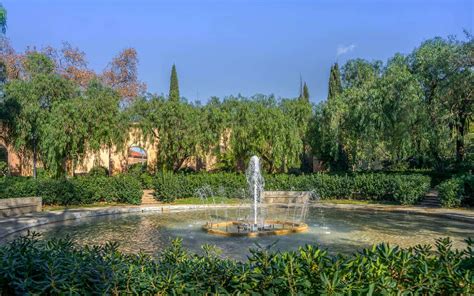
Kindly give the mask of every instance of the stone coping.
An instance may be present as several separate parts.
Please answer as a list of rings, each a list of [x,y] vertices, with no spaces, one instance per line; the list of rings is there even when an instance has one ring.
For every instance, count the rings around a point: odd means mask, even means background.
[[[91,208],[82,208],[43,212],[29,214],[17,217],[0,218],[0,241],[9,235],[29,228],[62,221],[101,216],[108,215],[133,214],[148,212],[175,212],[204,209],[211,207],[208,205],[165,205],[160,204],[156,205],[128,206],[115,206]],[[454,209],[432,208],[384,205],[373,205],[335,204],[333,203],[315,202],[310,204],[311,207],[328,208],[337,208],[347,210],[384,211],[406,213],[428,215],[435,217],[450,219],[474,224],[474,211]],[[213,208],[237,208],[243,206],[231,204],[229,205],[223,204],[221,205],[212,205]]]

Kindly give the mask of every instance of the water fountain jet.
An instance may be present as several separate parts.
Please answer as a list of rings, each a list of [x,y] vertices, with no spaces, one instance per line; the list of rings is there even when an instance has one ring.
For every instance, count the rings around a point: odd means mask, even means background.
[[[264,208],[270,205],[264,205],[264,179],[261,173],[260,162],[258,156],[252,156],[246,171],[246,176],[248,187],[248,195],[250,196],[251,208],[250,206],[252,220],[248,219],[249,215],[242,217],[237,217],[233,220],[227,220],[215,222],[211,219],[203,226],[203,230],[211,234],[227,236],[244,236],[253,237],[269,235],[284,235],[292,233],[307,231],[308,227],[303,221],[304,213],[306,209],[306,204],[301,205],[302,211],[298,220],[296,216],[296,208],[300,205],[287,205],[288,209],[294,206],[293,216],[291,220],[289,216],[282,219],[275,217],[271,220],[265,220]]]

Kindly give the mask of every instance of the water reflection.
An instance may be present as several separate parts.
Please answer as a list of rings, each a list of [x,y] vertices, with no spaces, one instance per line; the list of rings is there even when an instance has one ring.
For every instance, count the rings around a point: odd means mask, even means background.
[[[445,219],[413,214],[382,212],[370,212],[350,210],[314,208],[310,208],[305,221],[309,226],[309,232],[293,234],[287,236],[250,238],[246,237],[221,237],[208,234],[201,230],[201,226],[205,223],[208,218],[206,211],[193,211],[173,213],[147,213],[130,215],[108,216],[63,222],[39,227],[33,230],[42,232],[45,238],[71,236],[73,240],[80,244],[102,244],[108,241],[116,241],[120,243],[120,250],[127,252],[136,252],[141,251],[151,254],[156,254],[174,238],[182,238],[185,247],[198,252],[204,243],[216,245],[223,250],[223,255],[244,260],[249,253],[248,249],[255,246],[256,242],[264,246],[275,244],[273,248],[277,250],[295,250],[299,246],[306,244],[318,244],[332,252],[352,253],[363,247],[384,241],[404,247],[427,243],[434,243],[436,238],[449,236],[453,239],[455,247],[459,248],[464,246],[463,240],[468,237],[474,237],[474,230],[471,224]],[[229,217],[241,214],[235,209],[217,209],[215,215]],[[268,209],[268,215],[272,216],[282,209]]]

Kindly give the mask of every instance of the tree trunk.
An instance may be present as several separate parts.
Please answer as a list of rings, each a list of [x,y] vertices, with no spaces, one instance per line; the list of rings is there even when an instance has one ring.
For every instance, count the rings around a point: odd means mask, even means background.
[[[33,137],[33,178],[36,179],[37,177],[37,158],[36,143],[36,139],[37,138]]]
[[[111,154],[111,145],[108,145],[108,175],[111,176],[112,174],[112,169]]]
[[[464,118],[460,118],[460,122],[457,126],[456,148],[456,159],[458,163],[460,163],[464,160],[465,152],[464,142],[465,132],[465,128],[467,120]]]

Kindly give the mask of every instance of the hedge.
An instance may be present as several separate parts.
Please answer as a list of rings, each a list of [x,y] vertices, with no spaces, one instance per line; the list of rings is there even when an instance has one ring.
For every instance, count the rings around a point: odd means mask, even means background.
[[[465,175],[454,177],[450,179],[443,182],[437,186],[438,194],[441,204],[445,207],[474,206],[474,175],[470,174],[469,175]]]
[[[112,202],[134,204],[140,204],[142,193],[140,182],[131,176],[120,175],[115,177],[97,176],[85,176],[66,179],[36,179],[20,177],[12,177],[0,179],[0,198],[35,196],[42,197],[44,205],[82,205],[100,202]]]
[[[203,246],[203,255],[191,253],[183,248],[178,239],[154,258],[142,253],[134,254],[125,254],[118,251],[117,244],[109,243],[102,246],[80,247],[67,240],[56,239],[41,241],[32,233],[0,247],[0,295],[211,295],[471,295],[474,291],[473,281],[474,261],[474,241],[467,240],[468,246],[462,250],[453,250],[449,239],[439,239],[434,249],[427,245],[407,249],[381,244],[356,252],[352,255],[329,255],[327,251],[317,246],[308,245],[291,252],[274,252],[264,248],[253,249],[247,261],[243,262],[220,257],[218,248],[207,245]]]
[[[408,175],[376,173],[372,174],[334,175],[327,174],[295,175],[285,174],[265,176],[265,190],[285,190],[312,191],[316,197],[323,199],[341,199],[346,198],[370,200],[385,200],[397,202],[401,204],[414,204],[422,198],[430,187],[430,178],[419,174]],[[242,198],[245,194],[241,191],[246,188],[246,180],[244,175],[231,173],[199,173],[197,174],[164,174],[155,178],[155,194],[157,199],[163,201],[172,201],[177,198],[196,197],[197,191],[204,186],[208,186],[216,195],[231,198]]]

